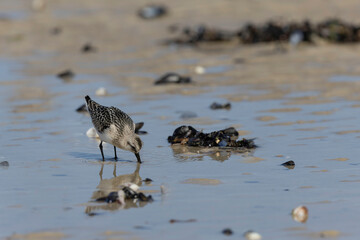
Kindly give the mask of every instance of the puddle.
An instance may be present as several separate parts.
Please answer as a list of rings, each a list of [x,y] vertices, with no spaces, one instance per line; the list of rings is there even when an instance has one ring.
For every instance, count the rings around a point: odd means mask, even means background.
[[[21,11],[4,12],[1,12],[0,10],[0,19],[9,20],[23,20],[29,17],[29,14],[25,12]]]
[[[196,65],[199,61],[199,59],[182,59],[177,62],[181,65],[192,65],[190,66]]]
[[[204,67],[203,70],[205,74],[217,74],[226,72],[232,69],[234,67],[230,65],[221,65],[219,66],[214,66]]]
[[[337,75],[339,76],[334,76],[328,79],[330,80],[327,81],[332,82],[359,82],[360,80],[360,76],[351,76],[341,75]]]

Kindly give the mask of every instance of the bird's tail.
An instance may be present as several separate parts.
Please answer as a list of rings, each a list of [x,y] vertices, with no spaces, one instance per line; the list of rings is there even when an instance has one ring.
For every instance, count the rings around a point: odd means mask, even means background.
[[[87,104],[89,104],[89,101],[91,101],[91,98],[87,95],[86,94],[85,99]]]
[[[91,110],[95,109],[99,104],[94,101],[87,95],[86,94],[85,98],[87,105],[88,109]]]

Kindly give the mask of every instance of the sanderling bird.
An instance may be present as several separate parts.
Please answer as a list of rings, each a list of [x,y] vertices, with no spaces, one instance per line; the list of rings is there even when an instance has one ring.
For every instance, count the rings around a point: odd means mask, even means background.
[[[92,122],[99,136],[101,141],[99,145],[101,152],[103,160],[104,161],[104,156],[102,142],[106,142],[114,146],[115,159],[117,159],[116,148],[117,147],[134,153],[136,157],[138,162],[141,163],[139,152],[142,147],[142,142],[139,136],[135,132],[135,125],[131,118],[125,113],[119,109],[115,107],[109,107],[103,106],[94,101],[87,95],[85,98],[87,105],[88,110],[92,120]]]

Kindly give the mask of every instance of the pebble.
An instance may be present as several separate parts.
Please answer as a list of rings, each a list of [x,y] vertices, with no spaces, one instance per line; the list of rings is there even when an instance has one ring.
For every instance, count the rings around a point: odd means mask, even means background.
[[[72,80],[70,79],[74,78],[75,74],[70,70],[65,70],[57,74],[57,77],[62,79],[65,80]]]
[[[250,230],[244,233],[244,237],[248,240],[261,240],[262,238],[262,236],[258,233]]]
[[[206,69],[204,67],[200,66],[196,66],[195,69],[195,73],[200,75],[206,73]]]
[[[295,167],[295,162],[291,160],[286,162],[281,164],[283,166],[289,169],[294,169]]]
[[[98,96],[106,96],[108,93],[106,89],[107,88],[102,87],[98,88],[95,92],[95,95]]]
[[[167,73],[165,74],[155,81],[154,85],[172,84],[184,84],[191,83],[192,81],[190,77],[186,76],[181,76],[180,74],[174,73]]]
[[[229,110],[231,107],[231,103],[227,102],[229,103],[222,104],[215,102],[211,104],[210,107],[210,108],[214,110],[221,109],[225,109]]]
[[[86,43],[86,45],[85,43],[81,49],[81,52],[86,53],[96,52],[96,48],[90,43]]]
[[[83,104],[77,108],[76,111],[77,112],[84,113],[88,113],[87,107],[86,104]]]
[[[223,234],[229,236],[233,234],[233,231],[229,228],[225,228],[222,232]]]
[[[160,186],[160,191],[162,195],[166,194],[167,192],[167,190],[165,186],[163,185]]]
[[[52,35],[57,35],[61,34],[62,30],[62,28],[60,27],[55,27],[51,29],[50,32]]]
[[[3,167],[8,167],[9,166],[9,162],[7,161],[2,161],[1,163],[0,161],[0,166]]]
[[[196,222],[196,219],[192,219],[182,220],[174,219],[170,219],[169,221],[171,224],[176,223],[185,223]]]
[[[138,12],[139,17],[140,17],[147,20],[152,19],[159,18],[166,15],[168,11],[166,7],[162,5],[151,4],[140,9]]]
[[[42,11],[46,8],[46,4],[45,0],[33,0],[31,4],[33,10],[38,11]]]
[[[96,131],[94,127],[91,127],[93,128],[88,129],[86,133],[86,135],[90,138],[99,138],[99,136]]]
[[[142,181],[145,182],[147,184],[151,183],[152,181],[153,183],[153,180],[149,178],[146,178]]]
[[[291,34],[289,38],[289,42],[292,46],[296,46],[301,42],[303,41],[304,37],[304,35],[302,31],[297,30],[292,33]]]

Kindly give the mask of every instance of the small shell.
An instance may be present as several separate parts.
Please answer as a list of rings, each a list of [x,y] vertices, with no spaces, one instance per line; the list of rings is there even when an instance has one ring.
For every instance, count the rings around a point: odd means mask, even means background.
[[[167,190],[165,186],[163,184],[162,186],[161,184],[160,189],[162,195],[166,194]]]
[[[41,11],[45,9],[46,8],[46,4],[45,0],[33,0],[31,4],[32,5],[32,9],[36,11]]]
[[[299,222],[304,223],[307,221],[308,217],[308,210],[306,206],[299,206],[295,208],[292,211],[292,217],[295,221]]]
[[[196,66],[195,69],[195,73],[199,74],[200,75],[205,73],[206,71],[206,69],[204,67],[200,66]]]
[[[262,236],[258,233],[250,230],[244,233],[244,237],[248,240],[261,240],[262,238]]]
[[[136,192],[137,191],[139,190],[139,186],[133,183],[129,182],[125,183],[123,185],[130,188],[131,189]]]
[[[119,190],[121,191],[118,191],[118,201],[121,205],[125,205],[126,204],[125,201],[125,192],[123,190]]]
[[[91,128],[87,130],[86,135],[90,138],[99,138],[99,137],[95,129],[96,128],[91,127],[93,128]]]
[[[106,89],[107,88],[102,87],[98,88],[95,92],[95,95],[98,96],[106,96],[108,93]]]

